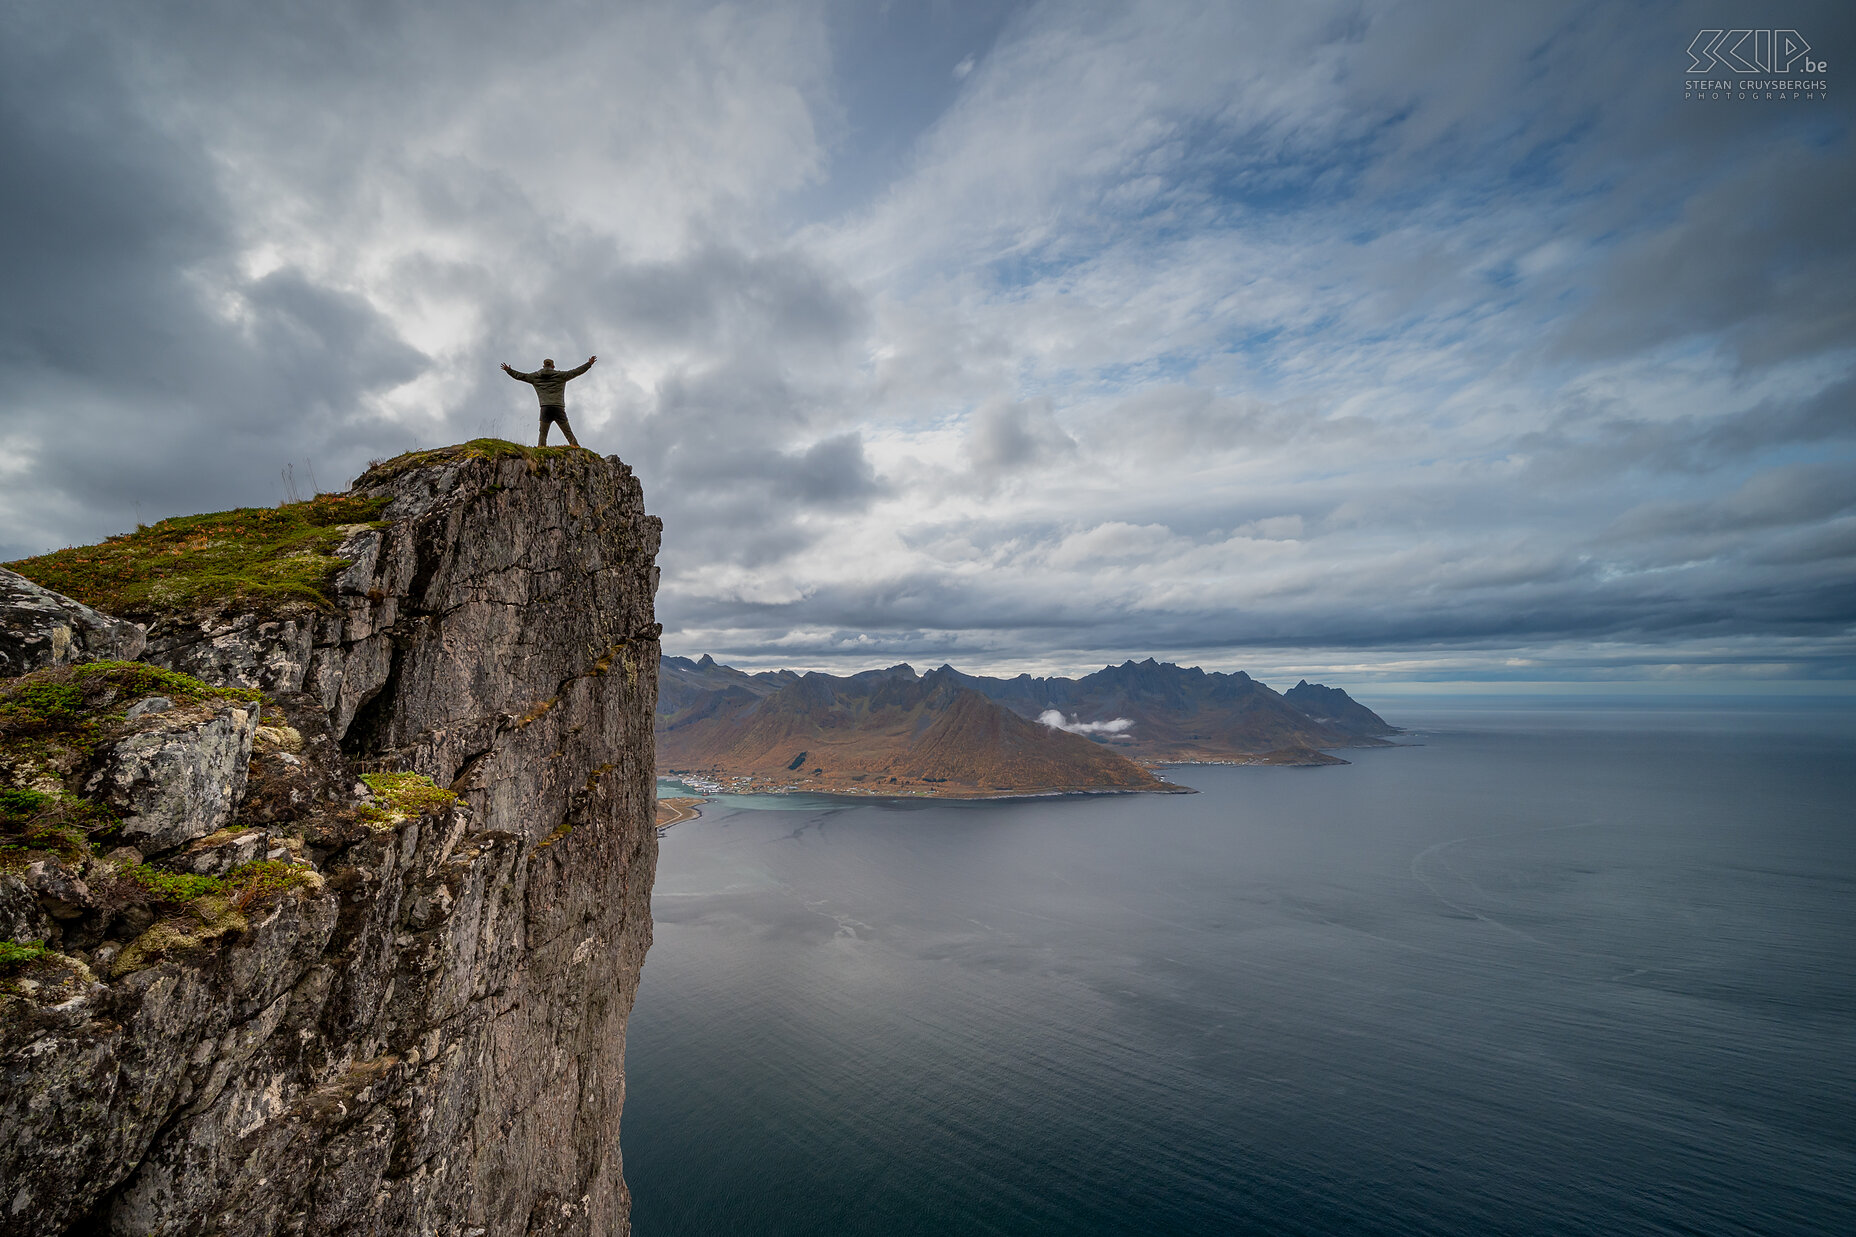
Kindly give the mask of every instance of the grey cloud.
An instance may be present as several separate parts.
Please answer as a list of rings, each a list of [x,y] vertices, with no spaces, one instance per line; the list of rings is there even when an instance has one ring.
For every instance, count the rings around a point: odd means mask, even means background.
[[[1671,223],[1621,238],[1597,275],[1590,305],[1562,332],[1561,347],[1574,352],[1612,357],[1704,332],[1726,332],[1745,362],[1761,365],[1844,346],[1856,331],[1856,315],[1846,291],[1856,279],[1856,238],[1840,205],[1856,194],[1856,165],[1847,136],[1828,144],[1793,140],[1738,162],[1734,175],[1691,196]]]
[[[421,358],[400,341],[394,326],[354,296],[324,288],[288,269],[249,284],[224,267],[236,225],[205,153],[153,122],[127,84],[135,77],[104,31],[78,30],[40,14],[47,25],[27,33],[11,22],[0,55],[0,157],[19,174],[0,206],[0,256],[10,284],[0,303],[0,353],[8,361],[9,394],[0,427],[30,463],[29,478],[0,502],[8,532],[0,552],[10,557],[122,529],[136,520],[213,506],[275,502],[279,496],[278,469],[288,461],[319,457],[333,484],[391,442],[378,428],[349,424],[358,396],[416,374]],[[218,288],[242,304],[237,312],[216,299]]]
[[[1856,465],[1785,466],[1756,473],[1733,492],[1708,502],[1664,503],[1640,506],[1624,514],[1613,527],[1614,534],[1625,538],[1675,534],[1690,536],[1700,533],[1755,530],[1819,521],[1856,507]]]
[[[1768,396],[1743,409],[1714,415],[1645,416],[1615,401],[1571,400],[1544,427],[1515,435],[1514,452],[1528,459],[1528,477],[1534,484],[1555,486],[1592,481],[1637,470],[1704,475],[1764,452],[1789,447],[1815,447],[1856,438],[1856,379],[1842,377],[1805,396]]]
[[[1024,471],[1076,453],[1077,444],[1056,420],[1050,400],[1042,397],[1025,401],[990,400],[974,412],[968,435],[968,453],[976,472],[987,479]]]
[[[860,510],[867,506],[871,499],[886,492],[864,452],[863,441],[859,435],[850,433],[823,440],[796,456],[785,458],[784,489],[790,497],[808,507]]]
[[[714,241],[670,261],[618,265],[590,282],[577,272],[568,291],[609,316],[616,329],[646,345],[681,345],[696,341],[785,351],[797,348],[834,357],[865,323],[866,310],[857,294],[842,280],[805,255],[789,251],[757,255]]]
[[[279,386],[331,408],[349,408],[363,391],[394,387],[416,376],[428,360],[398,337],[391,324],[360,297],[315,285],[298,270],[278,270],[248,285],[243,294],[253,312],[252,345]]]

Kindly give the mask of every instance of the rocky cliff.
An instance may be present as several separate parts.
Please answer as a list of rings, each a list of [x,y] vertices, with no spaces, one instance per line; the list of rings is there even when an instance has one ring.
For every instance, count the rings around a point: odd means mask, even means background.
[[[39,595],[12,642],[38,669],[0,684],[0,951],[0,1234],[619,1234],[629,1230],[618,1143],[626,1020],[650,934],[649,895],[655,864],[651,728],[659,651],[652,611],[659,530],[628,467],[583,451],[477,443],[376,465],[346,494],[288,508],[173,521],[107,544],[14,565],[21,574],[147,630],[141,660],[82,661],[87,639],[119,657],[134,644],[105,618]]]

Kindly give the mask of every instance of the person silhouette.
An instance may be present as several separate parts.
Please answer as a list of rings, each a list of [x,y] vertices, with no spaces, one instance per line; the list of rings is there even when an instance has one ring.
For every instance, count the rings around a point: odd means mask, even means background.
[[[501,369],[514,379],[529,383],[534,387],[540,403],[540,416],[538,446],[546,446],[551,422],[558,422],[569,444],[574,447],[579,445],[567,418],[564,402],[565,385],[570,380],[586,372],[598,359],[595,355],[579,367],[564,371],[556,370],[553,358],[544,359],[541,370],[526,373],[514,369],[506,363],[501,363]]]

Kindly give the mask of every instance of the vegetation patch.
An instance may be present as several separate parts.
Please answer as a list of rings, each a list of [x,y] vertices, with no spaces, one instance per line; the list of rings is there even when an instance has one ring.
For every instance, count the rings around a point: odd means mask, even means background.
[[[184,908],[203,899],[218,898],[230,899],[233,906],[241,911],[294,889],[320,890],[323,883],[319,873],[309,867],[284,860],[257,860],[237,866],[223,876],[173,872],[143,864],[123,867],[121,876],[144,891],[150,901],[176,908]]]
[[[81,774],[99,749],[123,730],[123,708],[133,701],[159,695],[181,704],[210,700],[260,701],[261,693],[250,689],[213,687],[196,678],[138,662],[102,661],[50,668],[0,683],[0,866],[16,866],[35,850],[70,860],[87,854],[99,836],[107,836],[120,822],[105,808],[62,789],[62,784]]]
[[[211,700],[262,701],[262,693],[254,689],[213,687],[195,677],[138,662],[101,661],[47,668],[0,684],[0,748],[25,737],[56,738],[68,745],[91,746],[101,737],[102,727],[119,724],[123,719],[119,707],[150,696],[165,696],[179,704]]]
[[[242,865],[227,876],[227,885],[232,891],[232,902],[235,909],[244,912],[272,902],[293,891],[302,891],[307,894],[319,893],[326,886],[321,874],[311,867],[282,860],[260,860]]]
[[[58,1001],[81,993],[87,986],[96,982],[96,978],[85,961],[58,952],[41,943],[0,940],[0,998],[36,998],[39,1002]]]
[[[38,942],[18,942],[8,939],[0,939],[0,975],[11,976],[41,960],[50,952],[45,944]]]
[[[375,796],[376,804],[364,804],[356,814],[362,823],[377,831],[391,829],[414,817],[442,810],[459,801],[456,794],[439,786],[429,777],[415,772],[363,774],[361,780]]]
[[[474,459],[494,460],[521,459],[527,462],[531,473],[538,471],[544,461],[565,457],[584,449],[569,446],[551,447],[532,447],[497,438],[481,438],[446,447],[406,453],[388,460],[374,462],[355,484],[357,490],[382,484],[416,468]]]
[[[185,610],[214,601],[304,602],[327,608],[332,578],[348,561],[333,555],[351,525],[375,522],[387,499],[323,495],[274,508],[251,508],[164,520],[91,546],[71,548],[6,564],[28,579],[111,614],[146,616]]]
[[[129,944],[118,957],[111,969],[113,979],[143,969],[167,956],[196,952],[230,934],[246,931],[249,922],[228,897],[213,895],[199,898],[188,905],[184,914],[158,921]]]
[[[34,853],[45,853],[68,861],[88,855],[92,848],[91,835],[116,827],[118,820],[102,806],[64,792],[17,788],[0,790],[0,870],[24,867]]]
[[[173,872],[143,864],[122,868],[122,876],[142,889],[152,901],[175,906],[184,906],[203,897],[224,895],[227,890],[227,880],[218,876]]]
[[[315,894],[325,887],[321,875],[312,868],[280,860],[260,860],[238,866],[223,876],[174,873],[139,864],[121,869],[124,882],[140,887],[154,903],[167,913],[126,947],[110,970],[113,978],[144,968],[165,957],[196,952],[229,935],[248,930],[248,914],[297,890]]]

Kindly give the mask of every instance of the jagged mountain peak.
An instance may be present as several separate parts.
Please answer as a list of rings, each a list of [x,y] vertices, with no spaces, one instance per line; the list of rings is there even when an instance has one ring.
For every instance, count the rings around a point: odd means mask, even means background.
[[[1251,759],[1271,754],[1370,744],[1395,730],[1340,691],[1299,683],[1289,696],[1280,695],[1242,671],[1218,672],[1146,659],[1108,666],[1080,679],[1036,677],[1022,673],[1009,679],[967,675],[946,662],[917,677],[907,664],[840,677],[817,675],[817,687],[830,687],[840,727],[872,725],[867,709],[910,709],[931,698],[939,708],[952,704],[955,693],[970,691],[1032,723],[1054,709],[1071,729],[1090,728],[1097,741],[1111,740],[1117,750],[1146,760]],[[660,720],[719,715],[711,703],[679,714],[688,702],[679,695],[677,704],[659,709]],[[754,691],[801,680],[794,672],[763,673],[771,687],[740,676]],[[683,689],[669,673],[661,700]]]

